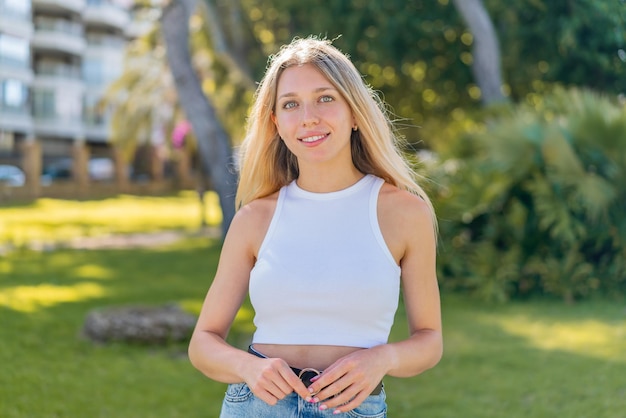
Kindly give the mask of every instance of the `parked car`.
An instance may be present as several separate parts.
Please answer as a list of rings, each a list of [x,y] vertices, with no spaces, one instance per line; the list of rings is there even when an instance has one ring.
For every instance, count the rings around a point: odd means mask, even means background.
[[[0,186],[17,187],[21,187],[25,185],[26,178],[23,170],[16,166],[12,165],[0,164]]]
[[[95,180],[112,180],[115,175],[115,170],[114,163],[110,158],[102,157],[94,157],[89,160],[88,165],[88,170],[90,179]],[[43,177],[51,181],[58,179],[68,179],[72,177],[72,158],[62,158],[46,166],[43,171]]]

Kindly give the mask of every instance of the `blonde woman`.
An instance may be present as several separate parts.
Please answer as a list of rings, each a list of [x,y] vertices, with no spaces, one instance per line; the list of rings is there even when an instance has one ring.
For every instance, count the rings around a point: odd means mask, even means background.
[[[320,417],[341,414],[362,417],[387,417],[386,394],[381,381],[385,375],[410,378],[436,365],[442,356],[440,301],[435,269],[436,224],[432,205],[396,146],[397,140],[383,104],[365,83],[351,61],[325,39],[296,39],[273,56],[256,93],[241,154],[237,200],[239,208],[227,234],[215,277],[209,290],[189,346],[189,356],[194,366],[209,378],[229,384],[222,407],[221,417]],[[228,345],[225,337],[248,292],[255,312],[252,344],[245,350]],[[400,342],[387,342],[402,288],[410,335]]]

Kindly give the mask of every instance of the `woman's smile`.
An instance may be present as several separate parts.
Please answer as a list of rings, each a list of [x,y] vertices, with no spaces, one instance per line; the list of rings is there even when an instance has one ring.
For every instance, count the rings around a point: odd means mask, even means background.
[[[311,145],[319,143],[323,140],[329,137],[330,133],[325,133],[327,134],[319,134],[307,136],[298,139],[301,141],[307,144]]]

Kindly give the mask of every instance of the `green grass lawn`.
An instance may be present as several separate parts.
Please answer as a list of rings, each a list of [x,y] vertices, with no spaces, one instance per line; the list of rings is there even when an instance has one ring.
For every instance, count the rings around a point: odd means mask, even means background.
[[[96,345],[81,338],[80,333],[85,318],[90,309],[131,304],[159,304],[178,302],[191,311],[197,311],[212,278],[219,252],[219,243],[205,238],[188,238],[176,244],[148,249],[106,250],[62,250],[44,253],[19,250],[0,257],[0,417],[60,417],[75,418],[108,417],[133,418],[156,417],[217,417],[225,386],[204,377],[187,363],[185,343],[159,347],[117,344]],[[480,303],[463,296],[444,294],[443,301],[445,355],[438,366],[420,376],[409,379],[386,378],[390,418],[436,417],[486,418],[519,417],[626,418],[626,306],[617,302],[595,301],[569,305],[556,301],[536,301],[494,305]],[[234,340],[242,344],[250,327],[250,311],[247,305],[234,328]],[[406,323],[401,307],[391,337],[395,340],[406,336]]]
[[[0,245],[9,244],[15,247],[23,247],[33,242],[52,243],[64,242],[78,237],[136,233],[157,230],[170,229],[190,231],[198,228],[201,222],[201,211],[196,192],[184,191],[172,196],[137,196],[125,195],[99,200],[73,201],[58,199],[39,199],[34,203],[26,205],[0,207]],[[217,194],[208,191],[205,195],[205,219],[211,225],[219,225],[221,218]]]

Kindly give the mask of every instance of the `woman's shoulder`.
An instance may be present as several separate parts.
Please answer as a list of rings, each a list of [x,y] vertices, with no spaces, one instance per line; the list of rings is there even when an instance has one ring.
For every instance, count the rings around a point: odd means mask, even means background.
[[[406,190],[401,189],[389,183],[384,183],[379,194],[378,206],[379,220],[388,225],[393,225],[393,229],[399,233],[417,230],[429,230],[434,231],[435,227],[435,223],[434,216],[431,205],[421,197]]]
[[[230,227],[229,232],[240,245],[245,245],[249,244],[252,251],[256,253],[262,242],[271,222],[276,207],[279,192],[275,192],[267,196],[255,199],[242,207],[236,213]]]
[[[417,252],[412,250],[434,242],[436,226],[431,207],[424,199],[408,191],[400,189],[392,184],[384,183],[381,189],[378,201],[378,215],[379,225],[390,250],[399,264],[407,254]]]
[[[279,193],[278,191],[268,195],[254,200],[248,203],[238,210],[235,216],[238,222],[248,224],[257,224],[269,221],[272,217],[278,200]]]
[[[424,199],[417,195],[406,190],[401,189],[389,183],[385,182],[382,186],[379,197],[379,206],[395,214],[413,214],[419,216],[427,215],[428,217],[432,217],[432,211],[430,206]]]

